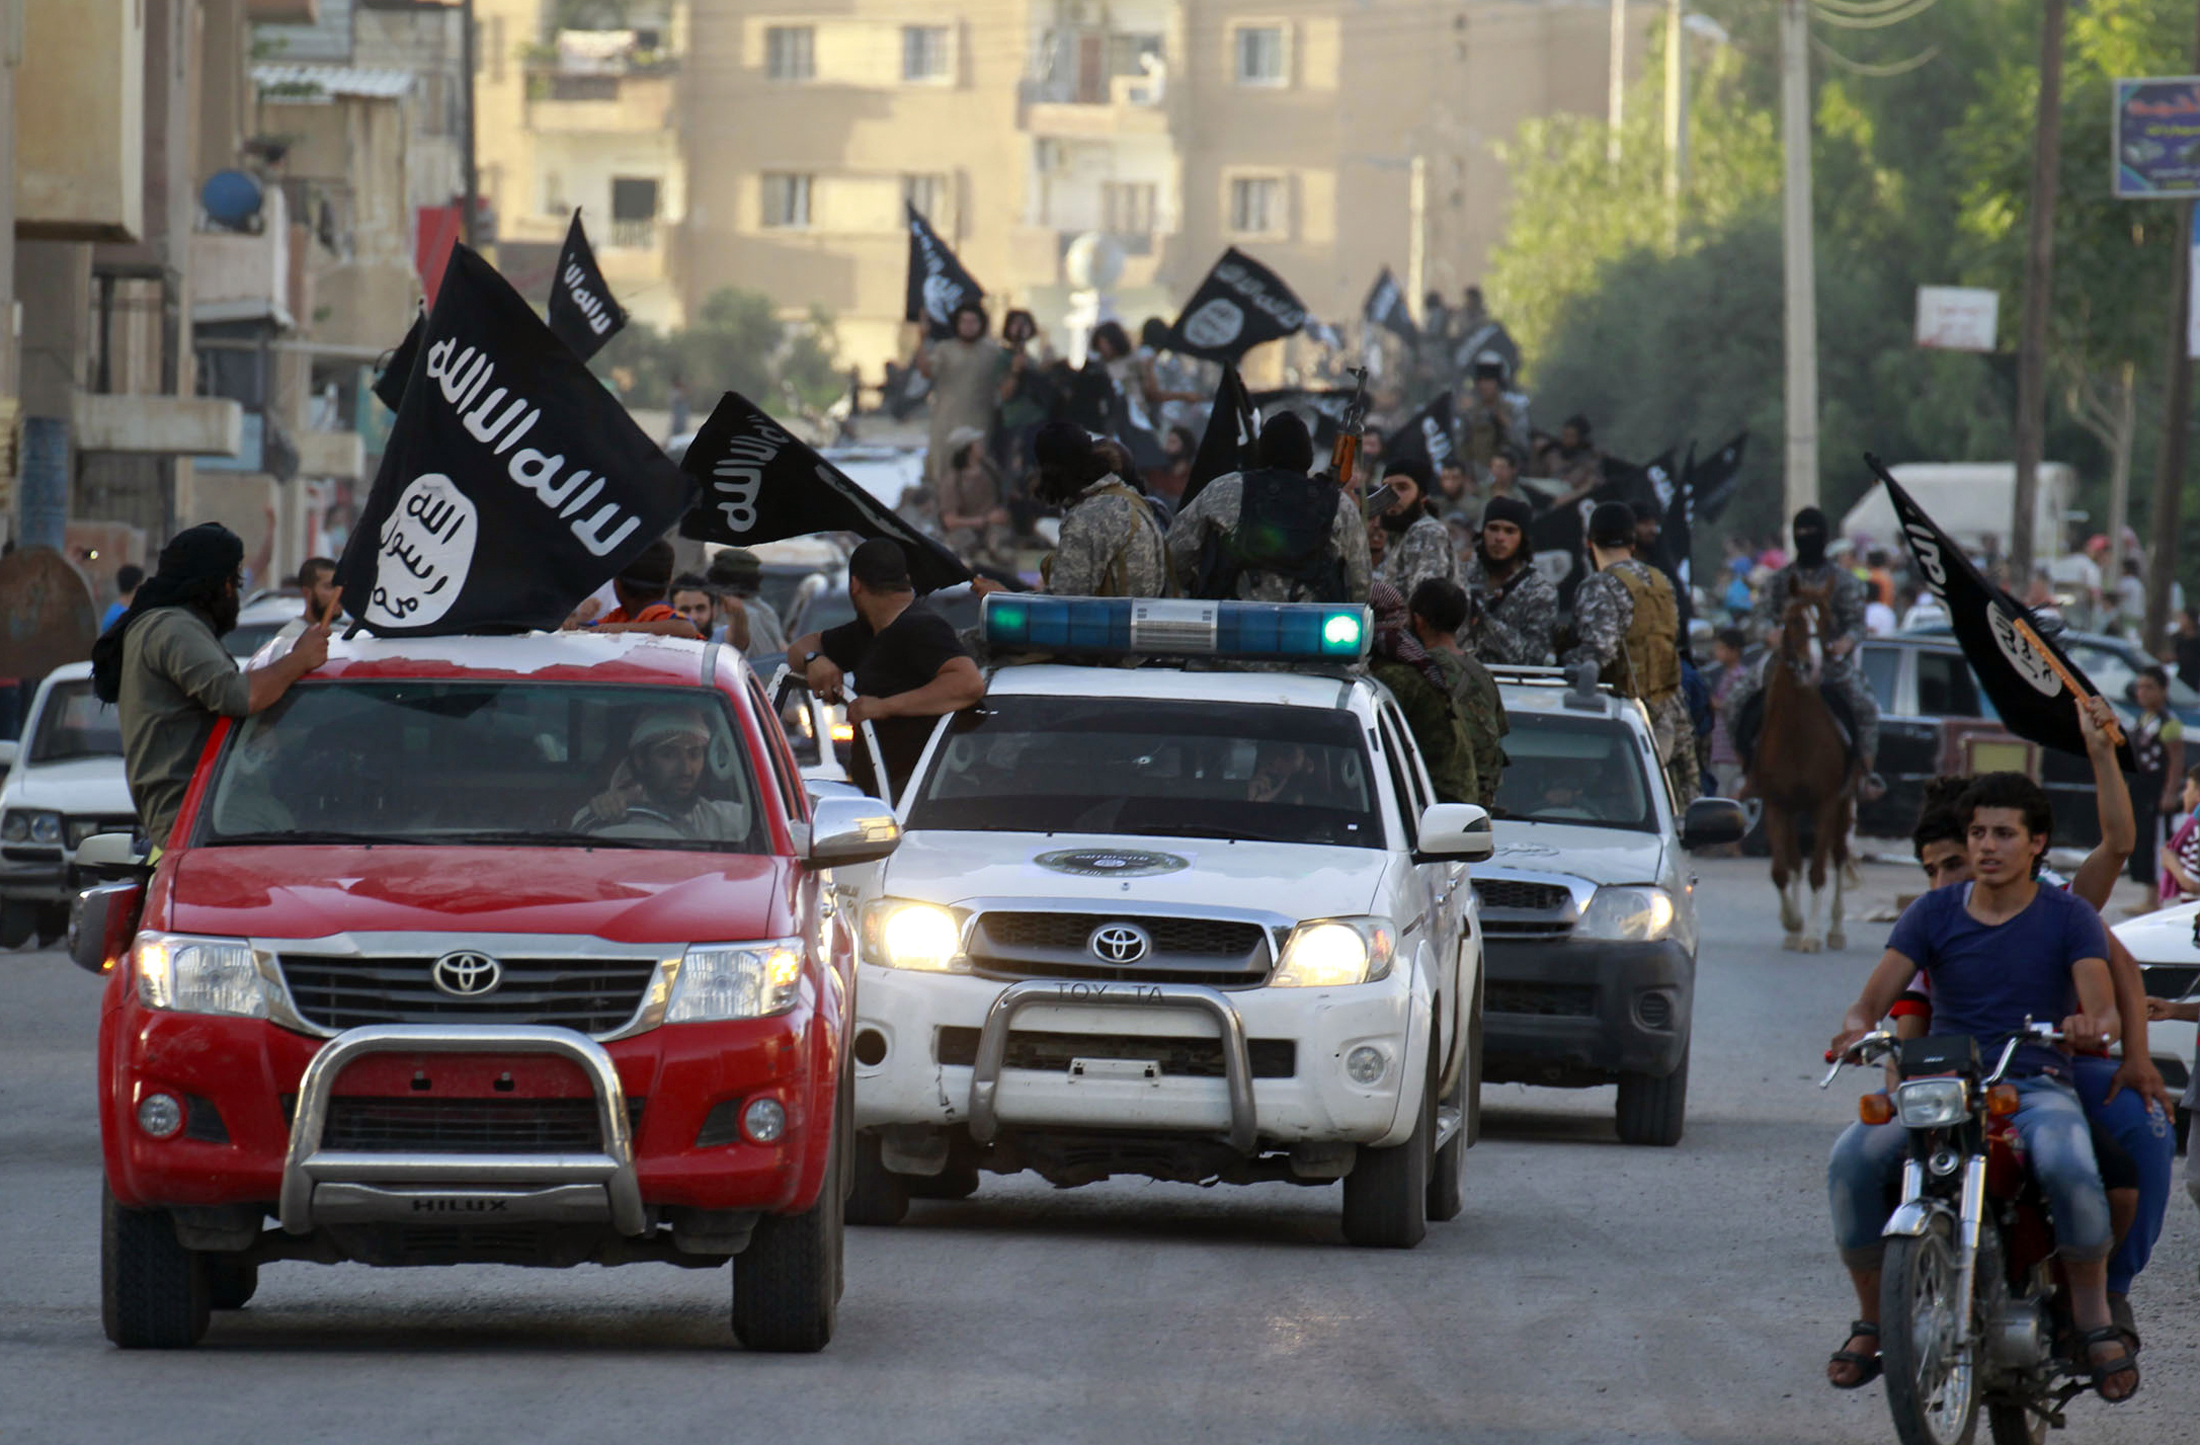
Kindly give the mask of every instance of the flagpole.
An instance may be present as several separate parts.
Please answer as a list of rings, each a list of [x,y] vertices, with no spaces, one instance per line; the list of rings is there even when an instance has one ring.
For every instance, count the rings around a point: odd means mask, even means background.
[[[1783,0],[1782,30],[1785,310],[1786,374],[1785,399],[1786,458],[1784,488],[1787,518],[1819,502],[1818,389],[1816,358],[1815,277],[1812,194],[1808,0]]]
[[[479,202],[476,151],[476,75],[477,63],[474,0],[461,0],[460,10],[461,32],[461,66],[463,74],[464,98],[463,132],[461,138],[463,190],[462,207],[462,237],[468,248],[478,250],[477,217]]]
[[[2180,506],[2187,460],[2192,368],[2190,312],[2196,301],[2192,286],[2197,201],[2178,200],[2179,218],[2169,321],[2169,342],[2164,390],[2165,412],[2156,470],[2145,593],[2144,644],[2158,656],[2168,630],[2170,589],[2175,577]],[[2194,40],[2195,65],[2200,68],[2200,33]]]

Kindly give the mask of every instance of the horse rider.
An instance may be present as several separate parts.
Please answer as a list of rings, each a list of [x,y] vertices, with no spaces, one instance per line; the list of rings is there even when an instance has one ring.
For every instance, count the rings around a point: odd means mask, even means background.
[[[1768,642],[1777,637],[1789,603],[1797,588],[1826,591],[1833,620],[1831,637],[1825,640],[1821,685],[1839,694],[1848,707],[1856,733],[1855,749],[1860,765],[1859,798],[1868,802],[1884,794],[1885,784],[1874,772],[1879,726],[1879,708],[1860,671],[1858,651],[1865,635],[1866,588],[1863,581],[1827,557],[1829,529],[1825,515],[1815,506],[1799,510],[1792,524],[1796,558],[1770,579],[1753,617],[1761,636]],[[1743,676],[1728,701],[1734,717],[1741,717],[1744,704],[1764,685],[1761,667],[1754,676]]]
[[[1591,514],[1588,539],[1595,572],[1578,588],[1574,602],[1576,644],[1561,656],[1566,665],[1590,661],[1599,668],[1599,680],[1621,695],[1642,700],[1649,714],[1659,761],[1667,773],[1675,800],[1683,808],[1700,792],[1692,723],[1683,691],[1678,646],[1678,610],[1672,585],[1663,572],[1634,556],[1635,517],[1625,503],[1609,502],[1598,505]]]
[[[1530,503],[1515,496],[1492,496],[1485,505],[1472,554],[1466,560],[1462,582],[1469,600],[1468,622],[1461,635],[1462,646],[1483,663],[1537,666],[1549,664],[1558,609],[1556,588],[1534,566],[1528,529],[1535,513]]]

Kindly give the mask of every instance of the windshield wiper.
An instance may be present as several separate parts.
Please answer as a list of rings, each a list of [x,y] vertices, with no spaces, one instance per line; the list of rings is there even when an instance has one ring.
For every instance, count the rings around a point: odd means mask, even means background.
[[[572,831],[554,832],[519,830],[464,830],[423,834],[405,841],[421,845],[493,845],[551,847],[567,846],[642,849],[667,849],[702,840],[676,839],[645,839],[603,836]]]
[[[217,835],[208,840],[213,845],[383,845],[408,841],[398,835],[328,830],[287,830],[283,831],[265,831]]]

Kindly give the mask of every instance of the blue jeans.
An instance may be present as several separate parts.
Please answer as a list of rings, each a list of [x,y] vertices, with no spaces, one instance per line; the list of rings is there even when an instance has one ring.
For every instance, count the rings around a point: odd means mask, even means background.
[[[2110,1259],[2107,1288],[2111,1293],[2128,1294],[2132,1280],[2145,1268],[2163,1225],[2175,1169],[2175,1136],[2170,1121],[2129,1088],[2120,1091],[2113,1101],[2105,1098],[2118,1061],[2104,1056],[2083,1054],[2073,1060],[2077,1090],[2090,1120],[2103,1132],[2116,1140],[2131,1157],[2139,1175],[2139,1196],[2136,1215],[2129,1231]]]
[[[2070,1086],[2042,1075],[2009,1081],[2020,1091],[2020,1106],[2012,1122],[2022,1140],[2034,1174],[2053,1212],[2058,1253],[2071,1261],[2104,1259],[2113,1246],[2113,1232],[2083,1106]],[[1836,1241],[1844,1263],[1853,1269],[1878,1269],[1883,1251],[1882,1233],[1890,1213],[1889,1201],[1908,1151],[1909,1131],[1897,1123],[1873,1126],[1853,1123],[1836,1141],[1829,1160],[1828,1187]]]

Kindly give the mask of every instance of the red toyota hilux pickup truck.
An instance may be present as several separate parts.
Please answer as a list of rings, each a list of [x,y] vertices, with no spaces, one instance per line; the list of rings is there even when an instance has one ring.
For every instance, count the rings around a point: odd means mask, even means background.
[[[242,1306],[269,1261],[563,1265],[654,1261],[707,1268],[733,1261],[732,1332],[751,1349],[817,1350],[830,1340],[839,1296],[850,1111],[847,1049],[854,967],[828,870],[883,858],[900,836],[885,805],[849,795],[811,801],[775,716],[736,650],[696,641],[570,634],[346,642],[272,709],[215,728],[158,864],[82,894],[71,939],[77,961],[106,974],[98,1037],[104,1163],[102,1305],[106,1334],[120,1347],[185,1347],[203,1336],[212,1310]]]

